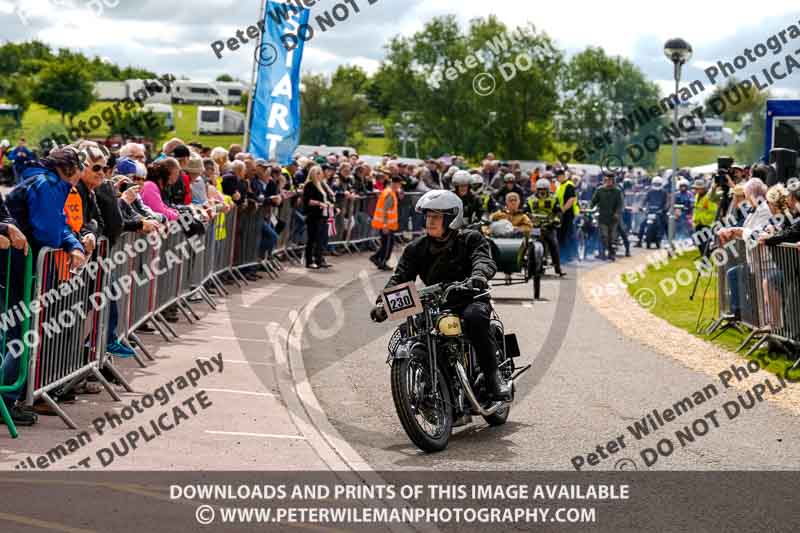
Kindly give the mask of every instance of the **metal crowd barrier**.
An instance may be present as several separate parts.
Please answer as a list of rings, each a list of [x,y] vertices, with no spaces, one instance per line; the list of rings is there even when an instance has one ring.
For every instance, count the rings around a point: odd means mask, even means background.
[[[718,326],[726,320],[732,328],[741,323],[751,331],[736,351],[741,351],[756,341],[747,352],[748,357],[770,340],[800,347],[800,247],[791,245],[767,246],[761,243],[745,251],[745,241],[737,241],[736,258],[728,254],[729,261],[718,268],[718,291],[720,318],[714,323]],[[739,316],[734,316],[731,304],[735,294],[738,299]],[[800,365],[800,358],[793,367]],[[734,282],[737,288],[732,291]],[[714,331],[713,325],[709,333]]]
[[[2,380],[4,376],[0,375],[0,394],[24,394],[25,385],[28,375],[30,352],[28,343],[23,342],[23,333],[30,330],[31,315],[27,313],[23,313],[23,320],[19,321],[10,314],[20,307],[30,309],[33,282],[32,261],[32,252],[25,255],[20,250],[0,250],[0,282],[3,294],[2,305],[3,326],[2,331],[2,344],[0,344],[0,361],[4,361],[8,357],[19,357],[19,373],[13,382],[7,383]],[[0,414],[12,438],[17,438],[18,434],[17,430],[4,401],[0,400]],[[21,287],[17,279],[13,278],[12,274],[21,272],[23,276]],[[21,342],[21,346],[16,346],[14,350],[9,350],[9,346],[14,341]]]
[[[40,311],[33,314],[32,332],[36,333],[32,343],[26,404],[31,405],[39,398],[43,399],[71,429],[78,428],[52,397],[61,391],[68,392],[92,373],[116,402],[121,399],[99,371],[106,363],[107,328],[109,307],[100,303],[111,277],[102,268],[92,273],[87,267],[76,273],[70,269],[70,256],[63,250],[56,250],[44,247],[39,253],[37,261],[36,288],[34,296],[40,303]],[[107,238],[100,238],[92,257],[95,260],[108,258],[109,247]]]
[[[211,288],[220,296],[228,293],[219,276],[226,275],[240,286],[248,282],[238,269],[262,265],[275,277],[282,268],[278,261],[259,256],[263,225],[273,214],[283,224],[274,253],[290,261],[299,262],[298,250],[304,246],[304,220],[297,208],[299,199],[288,199],[279,208],[233,209],[226,213],[220,212],[206,225],[204,234],[196,236],[204,242],[204,250],[194,253],[183,232],[165,233],[157,244],[139,233],[123,233],[112,248],[106,238],[100,238],[92,258],[98,268],[84,268],[77,272],[70,270],[70,256],[62,250],[43,248],[38,254],[35,273],[30,255],[27,260],[28,269],[6,266],[6,309],[13,302],[8,289],[14,282],[9,280],[21,270],[24,276],[22,301],[39,300],[40,309],[22,324],[22,332],[35,335],[29,351],[23,351],[21,362],[24,367],[14,384],[0,384],[0,393],[27,382],[25,401],[29,405],[41,398],[73,429],[78,428],[55,399],[93,375],[116,401],[120,397],[99,370],[107,368],[129,392],[133,390],[116,369],[106,351],[109,338],[110,300],[116,305],[117,321],[115,334],[121,343],[136,347],[134,358],[142,368],[146,365],[140,354],[154,361],[135,331],[144,324],[151,323],[168,342],[179,335],[162,316],[165,310],[174,306],[190,322],[198,318],[186,299],[196,294],[214,309],[216,304],[206,289]],[[370,224],[379,194],[373,194],[341,199],[340,212],[335,218],[336,233],[329,243],[353,253],[363,244],[373,246],[380,237]],[[405,193],[399,205],[401,232],[416,233],[422,228],[413,211],[421,193]],[[118,280],[130,275],[131,286],[125,290]],[[2,418],[10,423],[7,411],[0,407]],[[13,436],[17,433],[12,424],[8,424]],[[105,261],[107,269],[99,266],[99,261]]]

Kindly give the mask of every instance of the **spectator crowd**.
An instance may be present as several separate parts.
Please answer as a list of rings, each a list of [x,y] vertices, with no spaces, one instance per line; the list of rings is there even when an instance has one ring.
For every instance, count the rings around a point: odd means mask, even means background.
[[[401,159],[388,153],[379,158],[351,153],[313,153],[296,157],[286,165],[254,157],[239,145],[212,148],[173,137],[158,149],[135,143],[109,147],[93,141],[81,141],[38,154],[21,138],[14,149],[4,140],[0,154],[11,162],[15,185],[5,198],[0,197],[0,248],[24,250],[35,255],[44,247],[64,250],[73,271],[87,263],[102,236],[113,246],[123,232],[151,233],[186,214],[199,224],[231,209],[260,210],[258,259],[270,258],[282,238],[304,250],[305,267],[312,270],[331,268],[330,257],[340,254],[334,246],[337,229],[350,230],[355,217],[367,221],[380,245],[370,259],[377,269],[387,270],[395,241],[407,240],[406,230],[421,231],[423,222],[412,210],[414,197],[433,189],[451,189],[462,199],[466,223],[477,226],[505,222],[527,236],[535,229],[547,247],[556,273],[579,256],[579,241],[585,251],[587,235],[597,239],[596,257],[614,261],[619,242],[630,255],[629,232],[638,233],[638,247],[645,242],[645,229],[655,224],[658,244],[664,236],[671,216],[677,235],[693,235],[704,252],[712,242],[724,243],[737,239],[759,239],[767,245],[800,241],[800,225],[795,215],[776,219],[777,214],[798,215],[800,181],[766,188],[775,179],[770,166],[762,165],[746,168],[734,166],[714,176],[692,176],[687,169],[674,176],[667,170],[651,177],[644,170],[592,171],[591,167],[538,164],[525,166],[517,161],[500,161],[491,153],[472,169],[463,157],[449,156],[422,161]],[[24,407],[20,391],[2,394],[15,424],[33,425],[39,414],[52,414],[46,402]],[[132,350],[116,334],[117,309],[111,304],[106,352],[116,357],[132,357]],[[99,393],[98,384],[88,380],[56,393],[57,402],[73,401],[76,395]],[[18,358],[5,357],[0,372],[4,384],[13,383],[19,372]],[[20,287],[9,287],[9,307],[21,299]],[[243,269],[243,275],[252,281],[262,277],[258,267]],[[179,321],[177,309],[167,309],[165,319]],[[9,340],[21,336],[18,325],[7,332]],[[741,270],[730,271],[732,287]],[[363,200],[359,213],[351,206]],[[0,268],[21,268],[13,262]]]

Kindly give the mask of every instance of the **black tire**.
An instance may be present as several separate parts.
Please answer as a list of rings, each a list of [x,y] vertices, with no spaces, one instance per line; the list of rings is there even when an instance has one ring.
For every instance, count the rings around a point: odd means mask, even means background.
[[[539,300],[541,295],[541,274],[536,273],[533,278],[533,286],[534,300]]]
[[[441,369],[437,368],[437,382],[440,394],[443,400],[443,413],[442,427],[437,435],[431,435],[421,427],[416,417],[425,415],[417,413],[409,395],[410,388],[409,377],[411,372],[416,370],[411,365],[422,365],[416,358],[393,361],[391,371],[391,382],[392,394],[397,414],[405,431],[413,443],[422,450],[426,452],[439,452],[447,447],[452,429],[453,418],[452,409],[452,398],[449,385]]]

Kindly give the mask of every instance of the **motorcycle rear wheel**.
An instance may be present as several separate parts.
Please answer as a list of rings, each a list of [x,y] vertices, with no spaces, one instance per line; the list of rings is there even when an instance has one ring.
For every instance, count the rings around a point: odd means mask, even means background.
[[[436,452],[447,448],[452,429],[453,418],[451,406],[453,405],[449,384],[441,370],[437,368],[437,387],[439,391],[439,400],[433,405],[417,405],[415,390],[424,390],[427,401],[431,399],[429,388],[430,372],[425,364],[413,357],[394,361],[391,368],[391,382],[392,394],[397,414],[404,429],[408,436],[415,445],[425,452]],[[425,421],[432,426],[430,418],[435,418],[436,426],[430,430],[425,427]]]

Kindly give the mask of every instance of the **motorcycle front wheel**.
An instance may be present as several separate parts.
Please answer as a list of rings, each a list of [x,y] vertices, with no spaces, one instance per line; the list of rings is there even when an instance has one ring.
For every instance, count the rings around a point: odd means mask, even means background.
[[[453,405],[449,384],[441,370],[437,368],[437,384],[438,394],[433,394],[432,375],[427,364],[419,358],[394,360],[391,369],[391,382],[392,394],[396,410],[402,426],[413,443],[425,452],[436,452],[445,449],[449,441],[453,423],[451,406]]]

